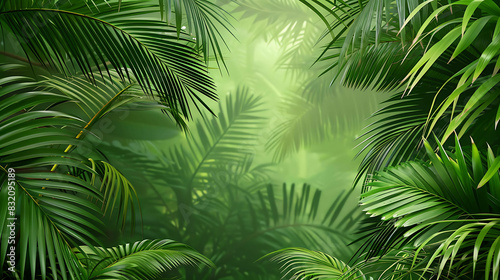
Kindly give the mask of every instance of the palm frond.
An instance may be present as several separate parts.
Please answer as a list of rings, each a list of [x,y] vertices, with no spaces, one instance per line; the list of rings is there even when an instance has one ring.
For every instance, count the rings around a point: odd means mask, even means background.
[[[366,132],[359,139],[363,141],[358,144],[361,148],[357,156],[363,155],[363,160],[360,166],[355,182],[359,181],[364,174],[370,176],[388,166],[396,165],[407,160],[425,157],[422,139],[427,139],[433,148],[438,148],[433,138],[428,138],[429,131],[439,138],[443,136],[454,114],[452,110],[447,110],[440,116],[431,113],[436,105],[444,102],[447,98],[446,94],[435,94],[439,91],[451,93],[456,85],[449,83],[443,86],[447,79],[454,74],[454,69],[463,67],[469,63],[470,59],[457,59],[449,63],[445,58],[439,58],[423,79],[410,95],[405,95],[403,89],[396,90],[386,102],[385,106],[373,114],[374,122],[367,126]],[[490,124],[493,111],[478,117],[474,126],[470,128],[467,134],[473,136],[480,145],[487,143],[496,143],[494,129]],[[456,109],[463,108],[464,102],[459,101],[454,105]],[[435,125],[431,130],[429,126],[431,121]],[[467,91],[473,91],[475,87],[470,87]]]
[[[171,113],[177,112],[187,118],[191,117],[189,102],[199,103],[208,107],[199,95],[207,96],[212,99],[216,99],[214,84],[207,74],[206,67],[199,61],[193,48],[187,46],[192,40],[186,35],[179,39],[176,30],[163,22],[152,20],[128,19],[118,13],[96,14],[97,17],[68,10],[37,8],[4,11],[0,13],[0,24],[12,33],[23,49],[26,56],[30,61],[34,60],[49,68],[53,68],[68,75],[80,71],[91,81],[95,80],[95,74],[110,76],[110,69],[115,69],[122,80],[129,79],[134,75],[143,90],[150,95],[159,95],[159,100],[167,104],[172,109]],[[88,38],[94,38],[91,43]],[[146,30],[140,26],[147,26]]]
[[[205,265],[213,267],[213,263],[208,259],[188,246],[168,239],[162,240],[144,240],[111,248],[93,247],[81,246],[75,250],[81,262],[85,265],[88,272],[90,272],[87,279],[134,279],[138,280],[147,279],[157,279],[165,272],[185,265],[194,266]]]
[[[92,120],[97,121],[108,113],[117,108],[131,102],[137,101],[141,97],[142,93],[141,89],[137,87],[137,82],[127,83],[122,83],[116,76],[115,72],[113,76],[112,82],[106,79],[96,78],[93,84],[83,77],[74,76],[70,78],[66,78],[55,76],[47,77],[40,81],[40,87],[46,90],[63,94],[72,100],[72,103],[76,104],[83,113],[81,117],[85,119],[88,123]]]
[[[131,224],[131,228],[133,231],[135,224],[135,209],[134,205],[136,200],[140,211],[140,206],[137,193],[135,189],[127,178],[118,170],[112,165],[104,161],[95,161],[90,158],[88,159],[91,163],[91,168],[98,174],[101,179],[101,185],[99,189],[103,196],[102,212],[106,216],[111,216],[114,209],[118,209],[118,213],[116,214],[118,221],[121,221],[121,227],[124,228],[129,210],[130,210]]]
[[[420,162],[408,162],[378,173],[369,185],[370,190],[362,194],[361,202],[368,214],[373,217],[365,229],[367,239],[360,252],[366,252],[365,258],[384,255],[391,251],[409,247],[415,249],[414,265],[419,253],[430,250],[435,253],[429,258],[420,259],[420,264],[427,263],[424,274],[433,263],[432,270],[438,275],[444,272],[444,267],[450,261],[450,271],[455,275],[467,270],[472,265],[472,271],[476,271],[476,265],[481,261],[477,271],[488,274],[494,266],[490,255],[497,249],[490,249],[497,237],[497,216],[500,211],[498,199],[494,197],[500,187],[497,160],[490,150],[486,163],[483,163],[476,145],[472,143],[471,153],[465,153],[456,137],[455,153],[449,153],[440,145],[437,155],[426,141],[425,146],[431,165]],[[478,189],[478,184],[482,181],[489,184]],[[484,238],[485,247],[481,247]],[[487,164],[489,172],[484,169]],[[471,258],[469,254],[474,251]]]
[[[75,153],[69,155],[64,152],[64,148],[70,145],[78,145],[82,142],[74,137],[83,129],[84,121],[74,116],[56,111],[44,110],[54,104],[69,101],[66,96],[49,92],[36,90],[38,84],[29,78],[21,76],[11,76],[1,79],[0,132],[1,132],[0,159],[3,174],[11,167],[16,173],[15,188],[17,208],[13,216],[20,217],[19,238],[22,255],[19,260],[20,275],[23,276],[28,262],[26,257],[28,253],[32,278],[40,272],[44,280],[47,276],[46,267],[51,267],[54,272],[59,266],[63,279],[79,279],[78,267],[70,250],[75,242],[87,244],[98,243],[97,235],[102,233],[98,226],[102,223],[100,219],[100,209],[94,204],[85,198],[89,197],[96,201],[102,201],[101,193],[88,183],[67,173],[68,169],[75,168],[92,173],[92,170],[82,163],[84,157]],[[0,212],[5,214],[7,206],[7,177],[3,176],[2,183],[3,200]],[[4,253],[8,245],[7,239],[3,239],[1,246]],[[51,167],[57,163],[61,168],[51,172]]]
[[[360,273],[358,273],[349,277],[343,277],[349,272],[350,268],[345,263],[327,254],[317,251],[313,251],[302,248],[288,248],[276,251],[265,256],[262,258],[269,258],[269,260],[280,263],[284,276],[282,277],[289,277],[290,279],[307,280],[330,279],[367,279]]]
[[[196,134],[193,134],[193,139],[189,141],[187,146],[181,146],[173,148],[170,152],[169,159],[177,165],[172,167],[169,181],[171,186],[175,186],[190,192],[201,185],[203,186],[209,172],[212,166],[218,164],[224,164],[229,165],[233,162],[237,162],[253,153],[249,146],[255,140],[255,136],[250,132],[258,129],[263,123],[263,117],[259,116],[260,111],[259,107],[261,103],[260,98],[250,95],[247,89],[239,89],[233,94],[228,95],[225,109],[220,104],[220,112],[218,118],[204,119],[196,123]]]
[[[479,276],[485,279],[499,279],[500,268],[498,263],[500,250],[500,217],[495,218],[475,219],[474,220],[442,221],[444,223],[457,224],[461,226],[458,229],[438,232],[426,240],[418,247],[417,254],[423,250],[427,246],[433,246],[437,248],[427,261],[422,262],[426,265],[425,270],[432,266],[437,268],[437,277],[451,272],[456,274],[461,271],[471,279]]]
[[[497,55],[499,37],[496,17],[500,11],[500,7],[493,1],[467,1],[444,5],[434,11],[420,28],[414,40],[412,47],[429,37],[434,38],[425,53],[409,72],[405,78],[408,82],[407,90],[410,94],[437,59],[443,58],[451,61],[468,56],[467,52],[472,52],[471,60],[467,65],[455,69],[447,82],[453,82],[455,86],[452,91],[446,92],[447,98],[432,112],[436,119],[442,118],[447,110],[452,110],[454,113],[440,141],[446,141],[457,130],[459,138],[466,134],[478,118],[489,111],[498,109],[498,85],[500,78],[496,75],[498,71]],[[434,29],[429,28],[429,23],[434,22],[434,18],[444,18]],[[496,128],[499,118],[499,114],[489,116],[493,119],[489,123]],[[428,137],[435,126],[435,122],[429,121]],[[454,106],[459,100],[464,103],[464,107],[458,109]],[[452,8],[457,11],[452,17],[445,13]],[[476,11],[480,16],[476,18],[470,16]],[[440,90],[435,94],[443,94]]]
[[[353,53],[343,64],[339,66],[340,69],[338,75],[342,84],[349,87],[364,89],[370,88],[387,91],[393,90],[402,87],[402,82],[406,74],[415,64],[418,59],[421,55],[420,49],[413,50],[410,54],[402,47],[400,42],[390,40],[394,38],[389,38],[385,42],[378,45],[373,44],[369,46],[362,52]],[[333,63],[325,72],[330,70],[339,64]],[[336,59],[336,56],[331,57]],[[330,59],[325,57],[325,60]]]
[[[301,0],[301,2],[313,11],[327,26],[324,36],[331,35],[332,39],[318,59],[325,60],[334,59],[327,71],[339,66],[337,72],[364,70],[358,69],[359,57],[368,54],[379,47],[385,48],[384,45],[401,41],[403,48],[407,45],[407,38],[414,32],[412,28],[419,28],[423,20],[429,12],[429,8],[420,9],[418,13],[412,14],[413,9],[421,3],[417,0],[393,2],[384,0],[370,1],[337,1]],[[386,67],[401,60],[399,56],[389,57]],[[399,36],[400,29],[409,21],[410,22]],[[385,63],[382,59],[372,56],[380,63]],[[376,71],[375,75],[380,73],[378,69],[369,68]],[[392,77],[386,77],[391,81]],[[331,20],[326,19],[331,16]]]
[[[354,249],[345,246],[353,240],[353,235],[345,234],[349,232],[354,233],[357,227],[357,219],[361,214],[356,207],[347,207],[347,199],[352,195],[352,190],[340,194],[339,199],[324,207],[321,201],[321,190],[314,190],[310,185],[305,184],[301,187],[284,184],[280,193],[278,188],[268,185],[266,189],[258,192],[249,202],[252,231],[251,236],[261,242],[267,243],[271,240],[279,245],[284,236],[294,244],[300,244],[305,247],[317,249],[328,247],[340,257],[347,258],[351,255]],[[319,211],[326,206],[328,206],[327,211]],[[257,237],[265,238],[266,240],[257,239]],[[242,231],[243,236],[249,235]]]
[[[224,45],[227,46],[221,31],[226,31],[232,35],[231,31],[232,27],[229,20],[230,14],[210,1],[206,0],[159,0],[160,9],[162,16],[166,15],[165,19],[169,24],[174,21],[178,36],[185,30],[195,38],[197,47],[201,48],[205,61],[209,61],[210,53],[214,55],[217,62],[221,61],[225,67],[222,50]],[[187,24],[184,27],[183,23]]]
[[[321,191],[315,190],[306,184],[299,186],[283,184],[282,188],[270,185],[254,193],[250,193],[244,189],[231,184],[221,185],[221,190],[206,194],[191,208],[190,225],[190,236],[204,236],[204,239],[190,238],[189,242],[198,247],[208,251],[207,255],[211,257],[218,267],[228,267],[215,273],[217,277],[230,276],[236,267],[239,274],[255,277],[265,275],[265,265],[252,263],[265,254],[289,245],[308,247],[318,250],[327,246],[331,252],[336,252],[342,259],[348,259],[355,249],[346,247],[348,243],[352,241],[352,237],[345,233],[353,233],[357,226],[356,219],[362,214],[357,207],[348,207],[346,202],[352,192],[342,194],[340,199],[329,205],[321,203]],[[330,206],[325,214],[323,210],[325,206]]]
[[[74,206],[73,203],[80,202],[78,197],[70,195],[58,195],[57,200],[47,192],[46,199],[30,196],[31,192],[24,183],[16,181],[16,200],[18,213],[14,216],[6,213],[9,200],[7,183],[3,181],[0,193],[2,204],[0,208],[0,213],[5,220],[0,231],[2,235],[2,252],[10,252],[10,246],[15,246],[19,249],[14,253],[16,257],[13,265],[21,279],[31,278],[48,279],[55,279],[54,275],[58,270],[60,279],[83,279],[80,274],[81,270],[78,264],[78,259],[71,250],[74,244],[70,239],[80,239],[82,235],[91,234],[85,232],[91,222],[93,228],[99,225],[100,220],[87,221],[88,217],[81,217],[76,213],[88,214],[89,210],[84,210],[81,205]],[[6,225],[14,221],[16,234],[20,238],[10,239],[6,238],[11,234]],[[0,259],[5,262],[11,260],[4,253]],[[11,274],[11,271],[2,270],[1,274]],[[78,208],[78,212],[73,211]],[[45,202],[49,200],[50,204]],[[18,219],[9,219],[8,217]]]

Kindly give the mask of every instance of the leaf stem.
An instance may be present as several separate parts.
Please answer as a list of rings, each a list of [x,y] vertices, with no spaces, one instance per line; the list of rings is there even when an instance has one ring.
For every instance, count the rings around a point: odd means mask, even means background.
[[[87,130],[97,122],[106,112],[105,110],[111,105],[113,101],[117,98],[123,93],[130,88],[133,84],[130,84],[123,89],[119,92],[104,105],[91,119],[85,126],[78,134],[75,139],[79,139],[83,135],[85,130]],[[74,146],[71,144],[65,149],[64,153],[68,153],[71,149]],[[51,171],[55,171],[56,167],[57,168],[58,164],[54,164],[54,165],[51,169]]]

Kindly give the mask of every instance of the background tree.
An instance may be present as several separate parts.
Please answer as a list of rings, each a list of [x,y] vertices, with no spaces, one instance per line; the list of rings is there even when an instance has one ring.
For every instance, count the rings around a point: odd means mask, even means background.
[[[262,100],[245,89],[240,89],[228,96],[216,118],[205,118],[196,123],[196,129],[191,130],[192,136],[164,153],[157,155],[159,159],[152,161],[145,156],[147,148],[132,152],[123,149],[111,162],[131,161],[142,167],[148,174],[139,180],[155,180],[149,187],[143,187],[142,210],[150,214],[144,220],[144,235],[148,237],[157,236],[163,233],[188,244],[211,259],[216,265],[215,270],[208,267],[187,273],[186,279],[236,279],[240,278],[267,279],[278,276],[273,267],[261,262],[255,262],[262,255],[290,244],[320,249],[326,246],[348,258],[355,250],[345,246],[355,238],[344,233],[350,232],[354,235],[356,217],[362,213],[347,203],[352,192],[346,192],[337,200],[325,203],[325,197],[321,191],[306,184],[276,184],[271,176],[275,166],[269,163],[260,164],[255,162],[254,147],[257,143],[256,131],[262,128],[265,119],[261,117]],[[168,219],[159,220],[157,212]]]

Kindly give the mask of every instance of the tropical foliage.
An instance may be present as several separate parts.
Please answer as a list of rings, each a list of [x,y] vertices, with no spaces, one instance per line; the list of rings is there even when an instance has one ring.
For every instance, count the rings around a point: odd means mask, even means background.
[[[3,277],[42,279],[155,279],[167,272],[174,278],[176,273],[173,269],[183,265],[212,264],[208,259],[187,246],[168,240],[144,241],[108,249],[93,246],[102,244],[104,224],[115,219],[122,229],[128,221],[134,224],[138,202],[137,191],[127,178],[106,160],[106,152],[98,149],[89,139],[96,136],[95,127],[105,131],[110,125],[108,115],[112,112],[134,108],[160,109],[180,126],[186,129],[185,120],[192,118],[190,107],[208,106],[200,96],[216,99],[215,87],[203,62],[212,52],[203,44],[218,45],[217,37],[201,28],[191,31],[203,39],[197,43],[179,27],[160,20],[159,3],[138,1],[3,1],[0,6],[0,19],[4,60],[13,62],[1,64],[1,148],[1,217],[0,232],[2,236],[0,248]],[[225,16],[223,10],[211,8],[209,19],[203,19],[219,26]],[[188,21],[201,16],[197,2],[188,7]],[[7,251],[16,249],[16,259],[7,262]],[[16,228],[7,227],[7,223],[17,218]],[[16,240],[7,238],[15,233]]]
[[[91,248],[83,246],[79,247],[76,252],[79,259],[84,265],[85,272],[88,279],[156,279],[166,276],[171,278],[179,276],[171,272],[172,270],[180,265],[191,265],[204,264],[208,266],[213,266],[213,263],[205,257],[187,246],[170,240],[145,240],[143,241],[111,248]]]
[[[307,279],[347,279],[361,273],[365,277],[378,277],[382,279],[498,279],[500,255],[498,233],[499,202],[498,197],[499,164],[497,123],[498,119],[498,79],[497,44],[499,8],[494,1],[331,1],[301,0],[325,23],[332,38],[318,60],[331,63],[324,72],[334,71],[340,82],[347,86],[393,92],[383,108],[374,114],[374,121],[362,137],[360,154],[364,157],[355,183],[364,177],[360,203],[368,215],[360,231],[365,235],[358,240],[362,245],[351,261],[350,268],[335,260],[325,268],[324,261],[315,261],[322,254],[295,248],[279,252],[274,259],[283,263],[286,273]],[[470,145],[464,146],[466,136],[474,140]]]
[[[500,6],[492,0],[443,1],[439,0],[277,0],[273,1],[187,0],[53,0],[0,2],[0,218],[1,279],[278,279],[280,273],[271,261],[279,263],[286,279],[500,279],[500,149],[497,125],[500,120],[499,88]],[[357,175],[345,158],[356,136],[359,167]],[[371,122],[359,137],[362,122],[372,113]],[[358,206],[352,204],[359,185],[361,189]]]
[[[227,96],[216,118],[206,118],[196,122],[196,129],[191,130],[192,136],[159,156],[158,160],[148,161],[143,150],[132,152],[123,149],[113,161],[120,162],[127,160],[139,163],[136,168],[142,168],[148,173],[140,181],[151,180],[150,187],[142,189],[142,211],[149,213],[162,212],[166,219],[144,217],[144,236],[155,236],[164,231],[174,238],[191,246],[211,259],[217,267],[213,269],[207,266],[200,270],[193,270],[186,275],[186,279],[228,279],[239,278],[268,279],[272,267],[262,262],[254,262],[268,252],[293,244],[319,249],[327,245],[346,259],[356,251],[346,245],[353,240],[357,224],[353,222],[362,213],[347,202],[353,192],[346,192],[335,201],[327,202],[321,192],[307,184],[272,184],[271,174],[275,166],[268,163],[256,164],[253,153],[257,140],[253,132],[262,128],[264,119],[259,117],[262,105],[261,99],[251,95],[247,89],[240,89]]]

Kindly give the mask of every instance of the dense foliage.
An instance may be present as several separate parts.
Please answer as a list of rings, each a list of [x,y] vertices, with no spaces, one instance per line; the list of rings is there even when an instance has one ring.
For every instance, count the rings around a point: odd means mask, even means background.
[[[328,70],[336,71],[341,82],[352,87],[371,87],[380,91],[393,91],[393,97],[388,100],[388,104],[374,115],[375,120],[362,138],[364,158],[359,169],[358,180],[364,177],[360,205],[369,216],[364,220],[362,245],[351,261],[351,267],[336,262],[326,268],[324,263],[312,262],[320,257],[317,253],[294,249],[278,252],[275,259],[287,265],[285,269],[300,279],[351,279],[355,274],[362,278],[375,277],[382,279],[498,279],[500,270],[499,183],[500,158],[497,125],[499,120],[498,75],[498,48],[500,7],[493,1],[336,1],[300,0],[312,9],[325,21],[329,33],[334,34],[320,58],[331,63]],[[329,23],[327,15],[334,19]]]
[[[0,233],[0,277],[7,279],[280,279],[277,261],[287,279],[500,279],[500,149],[497,125],[500,120],[498,90],[500,62],[500,6],[492,0],[429,1],[343,0],[257,0],[253,1],[167,0],[61,0],[37,1],[0,1]],[[359,172],[352,172],[350,147],[357,136]],[[361,124],[371,114],[371,123],[363,131]],[[355,90],[372,91],[361,96]],[[359,204],[351,201],[360,193]],[[378,111],[376,102],[385,99]]]

